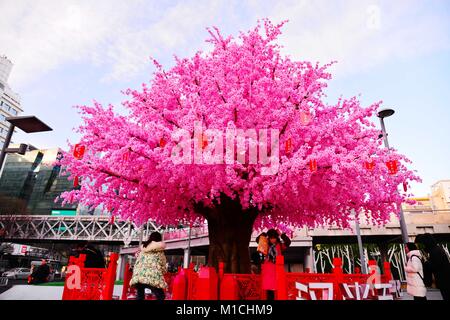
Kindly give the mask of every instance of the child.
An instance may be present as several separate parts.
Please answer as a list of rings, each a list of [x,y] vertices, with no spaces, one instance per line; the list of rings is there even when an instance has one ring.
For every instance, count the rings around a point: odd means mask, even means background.
[[[284,234],[281,235],[282,242],[280,239],[279,233],[274,229],[270,229],[267,233],[268,243],[269,241],[269,247],[267,252],[267,256],[262,266],[262,284],[263,290],[267,290],[267,300],[274,300],[275,296],[276,284],[276,269],[275,265],[277,256],[282,254],[287,247],[289,247],[292,241]]]

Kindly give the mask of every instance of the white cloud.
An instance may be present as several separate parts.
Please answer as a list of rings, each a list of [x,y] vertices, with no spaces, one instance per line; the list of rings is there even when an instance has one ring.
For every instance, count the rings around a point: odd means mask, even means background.
[[[9,56],[15,65],[10,79],[13,87],[25,85],[44,76],[49,71],[70,62],[87,62],[93,65],[105,67],[106,73],[100,76],[105,81],[130,78],[149,67],[149,56],[169,60],[174,52],[182,56],[190,55],[198,49],[205,49],[206,26],[217,25],[234,34],[255,24],[256,19],[268,16],[276,22],[286,19],[290,19],[279,42],[285,46],[285,51],[296,59],[326,62],[337,59],[339,74],[346,74],[369,69],[393,58],[403,58],[447,48],[449,41],[449,23],[443,13],[427,10],[427,4],[416,0],[388,2],[374,1],[288,1],[276,2],[250,1],[243,4],[238,1],[183,1],[163,7],[157,2],[140,0],[128,1],[103,0],[99,1],[73,0],[58,1],[42,0],[37,1],[17,0],[12,5],[0,1],[0,52]]]
[[[170,57],[174,54],[191,54],[197,51],[202,45],[203,40],[206,35],[205,28],[215,23],[215,20],[219,14],[223,1],[218,1],[214,3],[191,1],[189,2],[182,2],[166,9],[159,19],[139,30],[134,30],[126,35],[122,35],[120,39],[116,41],[115,45],[108,48],[108,56],[115,62],[111,73],[105,76],[104,80],[112,80],[126,77],[131,74],[134,74],[149,64],[149,56],[157,58],[166,57]]]
[[[0,3],[0,12],[2,12],[2,19],[0,19],[0,51],[9,56],[15,65],[10,79],[14,84],[19,85],[43,76],[46,72],[55,68],[64,63],[83,60],[92,56],[93,52],[99,49],[102,42],[111,40],[119,26],[125,23],[130,15],[133,5],[127,6],[119,2],[114,3],[107,1],[66,1],[62,2],[56,1],[22,1],[18,0],[12,5],[5,2]]]
[[[430,10],[429,4],[419,1],[309,1],[283,2],[272,8],[270,16],[275,20],[289,19],[290,21],[285,27],[285,31],[279,41],[286,46],[284,51],[296,59],[318,61],[324,63],[334,60],[338,60],[337,68],[340,74],[347,74],[369,69],[394,58],[405,58],[419,56],[423,54],[449,48],[450,32],[450,25],[448,21],[448,15],[435,10]]]
[[[149,56],[166,56],[176,52],[193,52],[192,39],[198,40],[195,44],[200,43],[206,34],[205,27],[214,23],[214,19],[219,15],[220,2],[211,4],[207,2],[199,3],[195,1],[183,2],[164,8],[156,6],[156,2],[138,0],[132,1],[77,1],[73,0],[61,1],[19,1],[10,6],[4,2],[0,3],[0,11],[2,15],[0,22],[0,53],[8,55],[15,65],[10,80],[13,86],[19,86],[44,76],[46,72],[66,63],[86,61],[98,66],[105,66],[109,71],[104,75],[103,80],[125,79],[131,77],[150,64]]]

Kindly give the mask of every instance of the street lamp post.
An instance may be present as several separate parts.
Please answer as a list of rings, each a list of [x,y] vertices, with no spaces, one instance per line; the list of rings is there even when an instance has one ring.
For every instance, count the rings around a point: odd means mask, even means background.
[[[358,217],[355,212],[355,226],[357,237],[359,253],[360,257],[361,267],[361,271],[363,274],[367,274],[366,261],[363,248],[361,234],[360,230],[359,217]]]
[[[4,119],[10,123],[10,126],[2,149],[0,155],[0,172],[2,171],[4,160],[7,153],[15,153],[24,154],[26,151],[27,145],[21,144],[19,148],[9,148],[9,146],[14,130],[16,127],[22,130],[27,133],[41,132],[48,131],[53,131],[50,127],[36,117],[34,116],[20,116],[16,117],[8,117]]]
[[[384,122],[384,118],[391,116],[396,112],[392,109],[381,109],[376,115],[380,118],[380,122],[384,141],[385,147],[389,150],[391,149],[390,148]],[[400,205],[400,225],[403,243],[405,243],[405,244],[409,241],[408,236],[407,228],[404,216],[402,205]]]
[[[191,237],[192,227],[192,223],[190,223],[188,237],[188,247],[186,253],[185,251],[184,262],[184,268],[188,268],[190,263],[191,251]]]

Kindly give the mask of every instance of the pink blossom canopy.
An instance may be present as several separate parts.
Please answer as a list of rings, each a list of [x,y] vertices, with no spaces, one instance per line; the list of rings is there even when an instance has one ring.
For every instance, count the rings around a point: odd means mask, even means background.
[[[206,206],[217,205],[221,194],[240,201],[243,209],[254,207],[260,211],[255,228],[275,225],[308,226],[333,223],[346,227],[355,213],[367,215],[374,224],[384,224],[408,195],[397,191],[398,184],[408,181],[420,179],[404,165],[410,162],[407,158],[393,150],[383,148],[379,130],[372,121],[381,101],[363,108],[357,98],[341,99],[331,105],[324,102],[324,91],[331,76],[327,71],[328,66],[293,60],[280,54],[280,47],[274,43],[281,31],[282,24],[276,25],[266,20],[255,28],[234,38],[223,38],[216,27],[209,31],[213,47],[210,52],[199,52],[191,58],[178,59],[170,70],[165,70],[155,61],[157,69],[150,84],[143,84],[140,90],[127,89],[126,94],[131,97],[124,104],[129,113],[125,115],[117,114],[112,106],[104,107],[98,103],[80,108],[84,122],[78,130],[83,135],[79,143],[87,148],[82,160],[73,157],[73,144],[60,162],[72,179],[80,177],[81,187],[61,195],[65,202],[78,202],[95,207],[103,204],[105,209],[124,219],[130,219],[140,224],[150,219],[163,225],[198,219],[194,205],[199,202]],[[194,138],[194,124],[200,122],[207,141],[202,147],[205,158],[215,145],[208,136],[206,129],[256,129],[277,129],[279,133],[279,167],[276,174],[262,175],[263,164],[238,162],[217,164],[174,163],[172,157],[179,140],[173,133],[180,129],[190,133],[193,145],[199,142]],[[398,160],[398,172],[391,174],[385,162]],[[370,169],[364,164],[374,162],[375,166]]]

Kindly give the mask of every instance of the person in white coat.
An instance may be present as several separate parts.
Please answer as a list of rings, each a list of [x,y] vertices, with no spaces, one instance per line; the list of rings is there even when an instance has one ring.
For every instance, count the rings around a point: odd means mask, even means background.
[[[407,264],[405,269],[406,273],[407,283],[407,293],[414,297],[414,300],[427,300],[426,296],[427,290],[423,281],[424,277],[424,273],[422,261],[422,256],[420,251],[414,243],[407,243],[405,248],[407,255]]]

